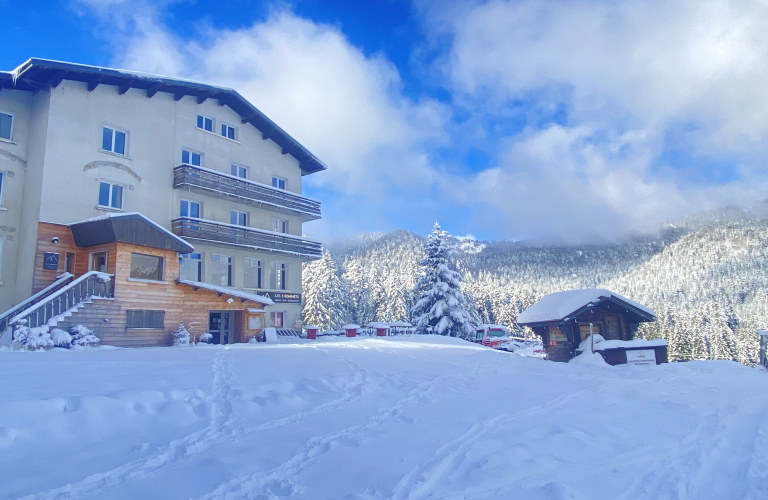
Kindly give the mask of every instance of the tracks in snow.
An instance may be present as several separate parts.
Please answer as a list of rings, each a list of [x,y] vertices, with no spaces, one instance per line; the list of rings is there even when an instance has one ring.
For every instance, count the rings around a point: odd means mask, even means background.
[[[303,448],[277,467],[269,471],[252,473],[239,476],[227,481],[214,490],[197,498],[204,499],[237,498],[263,498],[259,495],[265,492],[278,496],[287,496],[296,491],[291,479],[304,470],[311,463],[330,451],[338,444],[355,439],[370,429],[383,424],[395,417],[407,406],[420,402],[427,392],[444,380],[459,376],[442,376],[419,384],[404,397],[398,400],[390,407],[380,410],[368,418],[365,423],[353,425],[335,432],[310,438]]]
[[[231,360],[227,349],[222,349],[216,355],[212,364],[213,379],[211,392],[206,399],[211,406],[211,417],[208,425],[204,428],[172,441],[151,456],[131,461],[109,470],[93,474],[79,481],[45,491],[25,496],[22,500],[47,500],[75,498],[106,488],[117,486],[131,481],[148,477],[158,473],[165,468],[204,452],[212,447],[232,442],[246,435],[299,422],[317,414],[333,410],[358,397],[367,379],[367,371],[350,361],[343,359],[354,373],[353,379],[342,396],[310,409],[244,429],[235,429],[236,415],[233,410],[232,390],[231,385],[235,376],[231,366]]]

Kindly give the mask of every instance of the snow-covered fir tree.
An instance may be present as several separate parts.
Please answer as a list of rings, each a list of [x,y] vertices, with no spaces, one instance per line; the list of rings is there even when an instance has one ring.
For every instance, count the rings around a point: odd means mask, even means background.
[[[467,302],[460,288],[462,280],[461,274],[449,267],[451,248],[449,244],[447,231],[442,230],[438,222],[436,224],[424,247],[425,256],[420,262],[424,273],[419,277],[415,291],[418,298],[412,310],[414,323],[419,332],[462,337],[469,335],[473,329],[471,316],[467,309]]]
[[[350,321],[348,303],[348,294],[339,276],[338,269],[335,262],[328,251],[324,251],[321,259],[317,260],[305,265],[303,271],[304,278],[303,283],[304,290],[303,299],[303,323],[324,328],[337,329]]]

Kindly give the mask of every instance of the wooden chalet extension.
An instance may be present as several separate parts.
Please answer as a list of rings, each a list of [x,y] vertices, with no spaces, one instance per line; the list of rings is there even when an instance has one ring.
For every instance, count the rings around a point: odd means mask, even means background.
[[[87,274],[99,273],[112,282],[96,296],[87,293],[86,300],[75,299],[60,305],[65,294],[53,294],[34,311],[23,315],[30,326],[46,325],[66,330],[80,323],[95,332],[102,344],[126,347],[172,345],[172,333],[182,321],[196,337],[205,332],[213,334],[213,343],[228,343],[245,342],[260,334],[265,325],[264,306],[273,305],[272,299],[231,288],[179,279],[179,255],[194,251],[193,246],[139,213],[114,213],[66,225],[47,223],[39,224],[34,286],[37,293],[60,279],[63,273],[75,281]],[[79,302],[79,310],[66,317],[59,316]]]
[[[538,302],[521,313],[517,320],[518,325],[531,327],[542,338],[549,360],[566,362],[573,358],[580,343],[588,337],[591,329],[594,334],[599,334],[607,340],[632,340],[640,323],[655,321],[657,317],[652,310],[638,303],[605,289],[585,289],[559,292],[547,295]]]

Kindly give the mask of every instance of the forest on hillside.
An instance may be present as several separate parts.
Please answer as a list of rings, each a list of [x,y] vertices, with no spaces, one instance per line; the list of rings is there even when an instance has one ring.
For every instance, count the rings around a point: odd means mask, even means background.
[[[757,329],[768,327],[768,218],[761,209],[730,208],[715,212],[704,213],[666,225],[658,236],[633,237],[623,242],[594,245],[536,245],[524,242],[480,242],[454,238],[454,267],[465,277],[462,286],[474,322],[504,324],[520,335],[533,336],[531,331],[516,324],[518,314],[548,293],[578,288],[606,288],[651,307],[659,317],[656,322],[643,325],[637,335],[646,338],[663,338],[669,342],[670,360],[709,359],[734,360],[747,365],[757,364],[759,345]],[[423,254],[424,238],[406,231],[368,234],[336,242],[328,246],[323,258],[306,265],[304,275],[304,321],[331,329],[352,322],[363,325],[372,321],[410,321],[416,282],[421,270],[418,263]]]

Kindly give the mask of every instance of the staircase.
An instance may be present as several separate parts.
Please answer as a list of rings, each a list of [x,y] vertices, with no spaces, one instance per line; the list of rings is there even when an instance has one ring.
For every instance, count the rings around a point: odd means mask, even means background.
[[[95,271],[91,271],[76,279],[70,274],[63,275],[53,284],[21,303],[0,315],[0,325],[3,335],[7,335],[15,324],[23,322],[30,327],[46,326],[52,328],[71,321],[73,317],[96,302],[104,301],[112,303],[114,299],[114,288],[112,275]],[[84,319],[88,316],[78,316]]]

